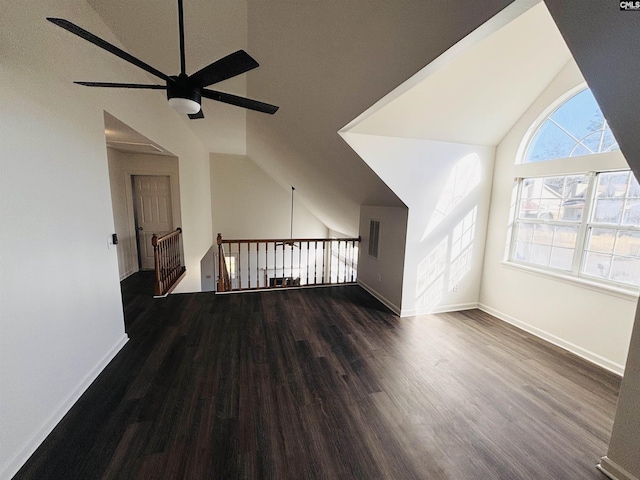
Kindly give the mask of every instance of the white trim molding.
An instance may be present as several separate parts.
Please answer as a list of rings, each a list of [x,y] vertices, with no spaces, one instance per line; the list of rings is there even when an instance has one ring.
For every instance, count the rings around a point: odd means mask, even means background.
[[[640,480],[640,479],[623,468],[614,462],[606,456],[601,458],[601,463],[597,465],[598,470],[613,480]]]
[[[425,308],[419,308],[408,310],[402,310],[400,316],[405,317],[435,314],[446,313],[469,310],[479,308],[478,302],[468,302],[466,303],[434,306]]]
[[[611,372],[620,376],[624,375],[624,365],[619,364],[597,354],[554,335],[517,319],[484,304],[480,303],[478,306],[479,309],[523,330],[550,343],[551,343]]]
[[[5,468],[0,473],[0,478],[12,478],[26,462],[62,419],[69,411],[98,376],[129,340],[128,335],[124,334],[103,357],[102,357],[91,371],[85,376],[74,390],[63,400],[61,404],[44,423],[40,429],[27,441],[16,456],[6,464]]]

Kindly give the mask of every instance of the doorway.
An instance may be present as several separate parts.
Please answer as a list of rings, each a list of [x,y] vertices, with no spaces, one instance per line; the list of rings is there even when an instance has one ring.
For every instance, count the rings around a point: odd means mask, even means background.
[[[132,188],[134,200],[134,219],[138,256],[138,265],[140,270],[153,270],[155,266],[152,239],[154,235],[161,236],[173,231],[170,176],[166,175],[132,175]]]
[[[105,111],[105,133],[115,232],[118,239],[117,252],[119,276],[121,281],[141,270],[154,269],[151,239],[153,234],[162,235],[181,226],[181,212],[179,172],[179,160],[175,155],[145,137]]]

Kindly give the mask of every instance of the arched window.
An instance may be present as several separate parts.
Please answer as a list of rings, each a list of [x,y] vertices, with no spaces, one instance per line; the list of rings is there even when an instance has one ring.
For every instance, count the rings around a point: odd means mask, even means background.
[[[516,173],[517,193],[508,261],[567,277],[580,278],[587,282],[618,287],[640,288],[640,185],[625,163],[620,161],[619,147],[590,89],[585,89],[564,102],[544,119],[527,145],[523,158],[515,170],[527,173],[521,176]],[[603,154],[589,162],[570,158],[593,154]]]
[[[528,163],[614,151],[620,149],[590,89],[587,88],[567,100],[551,113],[540,126],[529,144],[524,157],[524,163]]]

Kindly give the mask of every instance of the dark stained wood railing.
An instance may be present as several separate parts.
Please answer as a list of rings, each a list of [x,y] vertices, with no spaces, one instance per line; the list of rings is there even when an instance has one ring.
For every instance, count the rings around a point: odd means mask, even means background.
[[[231,285],[228,267],[226,263],[226,256],[224,252],[224,248],[221,236],[219,233],[217,237],[218,253],[218,284],[217,291],[228,291],[231,289]]]
[[[152,240],[152,244],[154,248],[155,268],[155,283],[154,290],[156,296],[164,296],[170,293],[185,274],[186,269],[182,261],[181,245],[182,235],[181,227],[176,230],[160,237],[153,235]]]
[[[267,289],[289,287],[316,286],[354,283],[357,279],[357,269],[359,238],[305,238],[283,239],[224,239],[218,233],[217,242],[218,246],[217,273],[218,277],[217,292]]]

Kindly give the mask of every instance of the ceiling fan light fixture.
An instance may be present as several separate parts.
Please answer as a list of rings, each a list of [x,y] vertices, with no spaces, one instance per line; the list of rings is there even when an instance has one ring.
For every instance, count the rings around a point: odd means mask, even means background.
[[[175,97],[169,99],[169,105],[175,110],[179,113],[184,114],[195,114],[199,112],[201,108],[199,103],[193,100],[186,98]]]

